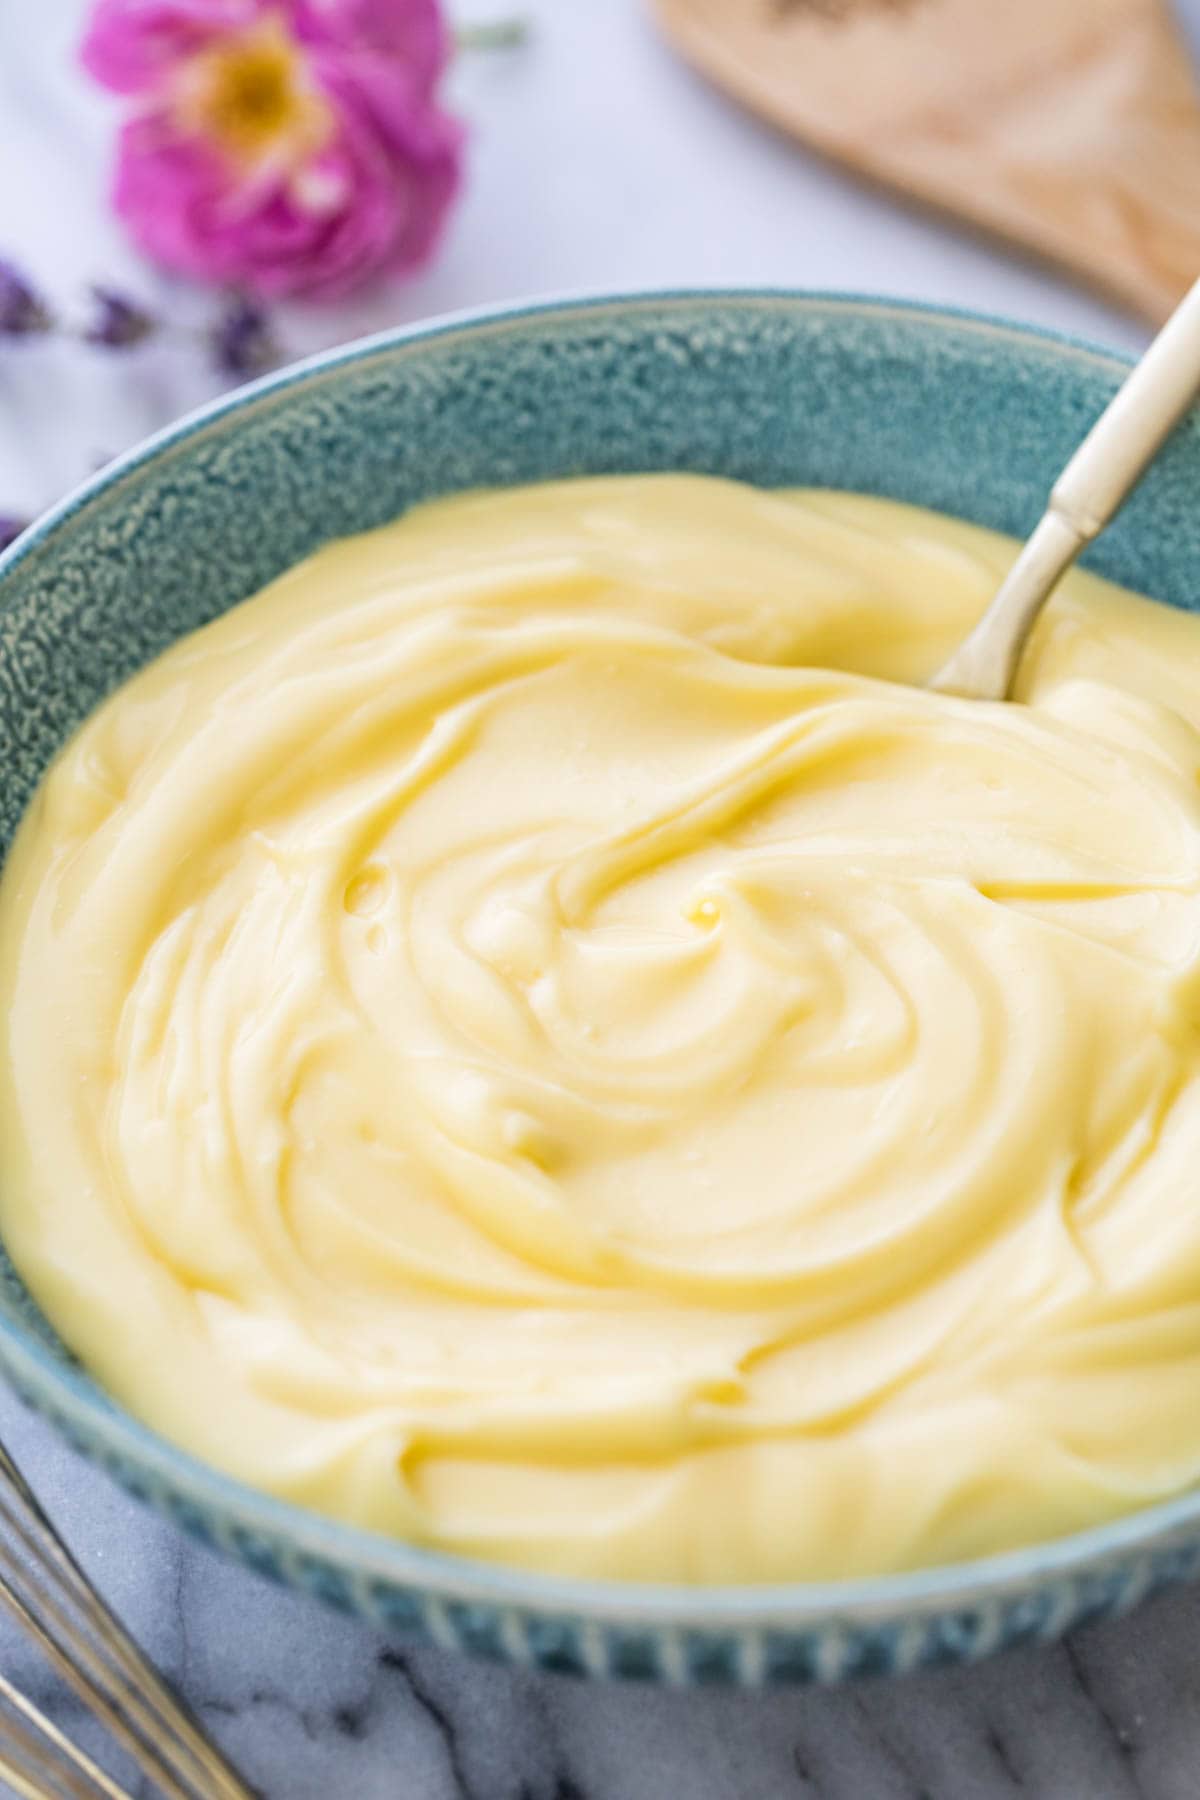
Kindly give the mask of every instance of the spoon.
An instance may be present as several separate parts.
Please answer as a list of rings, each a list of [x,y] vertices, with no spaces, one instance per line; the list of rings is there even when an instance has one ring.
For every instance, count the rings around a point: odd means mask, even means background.
[[[1196,281],[1076,451],[1053,488],[1047,508],[979,622],[929,685],[933,690],[962,697],[1001,701],[1008,697],[1028,635],[1059,580],[1083,549],[1110,521],[1200,390],[1200,283]]]

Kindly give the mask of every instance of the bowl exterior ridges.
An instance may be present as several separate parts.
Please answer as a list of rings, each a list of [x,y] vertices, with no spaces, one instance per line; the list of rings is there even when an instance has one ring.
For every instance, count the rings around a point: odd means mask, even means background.
[[[689,1623],[598,1617],[594,1612],[499,1600],[467,1599],[356,1566],[354,1559],[304,1548],[242,1511],[235,1488],[218,1505],[118,1449],[106,1434],[55,1408],[45,1391],[16,1384],[22,1398],[51,1421],[77,1450],[97,1463],[128,1492],[198,1540],[275,1582],[390,1631],[491,1660],[555,1673],[653,1682],[672,1687],[822,1685],[973,1662],[1004,1649],[1055,1640],[1077,1626],[1120,1615],[1161,1589],[1192,1579],[1200,1572],[1200,1532],[1092,1558],[1079,1568],[1050,1578],[1039,1569],[1035,1552],[1027,1576],[1013,1578],[999,1591],[974,1591],[966,1578],[958,1598],[942,1606],[885,1609],[871,1619],[848,1607],[793,1623],[756,1621]]]

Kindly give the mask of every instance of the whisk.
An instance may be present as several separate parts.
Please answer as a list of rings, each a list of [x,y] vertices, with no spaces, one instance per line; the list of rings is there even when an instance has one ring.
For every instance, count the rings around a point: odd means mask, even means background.
[[[5,1447],[0,1442],[0,1605],[11,1613],[36,1642],[59,1675],[100,1720],[162,1800],[257,1800],[101,1599],[58,1534]],[[128,1791],[80,1748],[23,1693],[0,1672],[0,1780],[23,1800],[133,1800]]]

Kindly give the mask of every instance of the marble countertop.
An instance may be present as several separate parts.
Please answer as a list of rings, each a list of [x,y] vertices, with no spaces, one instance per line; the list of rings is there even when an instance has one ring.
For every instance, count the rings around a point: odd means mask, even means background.
[[[0,1395],[0,1429],[94,1578],[269,1800],[748,1800],[1194,1800],[1200,1793],[1200,1591],[1180,1591],[1057,1648],[1011,1654],[979,1668],[832,1692],[669,1694],[511,1673],[387,1639],[272,1587],[180,1538],[83,1464],[7,1395]],[[534,38],[524,51],[475,60],[455,77],[461,105],[475,123],[470,189],[437,266],[391,299],[325,318],[290,312],[281,323],[295,351],[444,310],[539,293],[711,283],[778,283],[876,290],[981,306],[1134,349],[1144,338],[1139,326],[1028,264],[861,188],[736,112],[671,60],[652,34],[643,0],[523,0]],[[161,288],[128,254],[102,203],[106,108],[72,69],[79,0],[0,0],[0,253],[14,256],[64,305],[80,303],[89,279],[116,280],[194,324],[202,308]],[[34,512],[108,456],[214,391],[201,358],[174,343],[107,360],[71,345],[37,343],[0,352],[0,513]],[[99,1741],[30,1649],[0,1624],[0,1666],[82,1739]],[[1200,0],[1187,0],[1185,22],[1200,48]],[[490,10],[463,0],[460,17]]]

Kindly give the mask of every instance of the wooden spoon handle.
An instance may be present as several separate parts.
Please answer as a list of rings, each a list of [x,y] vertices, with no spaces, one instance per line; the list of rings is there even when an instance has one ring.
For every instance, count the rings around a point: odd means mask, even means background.
[[[895,167],[914,189],[1063,265],[1158,326],[1167,319],[1200,270],[1200,111],[1190,59],[1156,1],[1131,7],[1105,29],[1073,39],[1065,62],[1043,66],[1020,107],[986,110],[956,138],[917,124],[895,144]]]
[[[936,205],[1052,259],[1155,322],[1165,320],[1200,268],[1200,103],[1186,46],[1162,0],[860,0],[653,0],[664,29],[688,59],[745,103],[803,141],[918,200]]]

